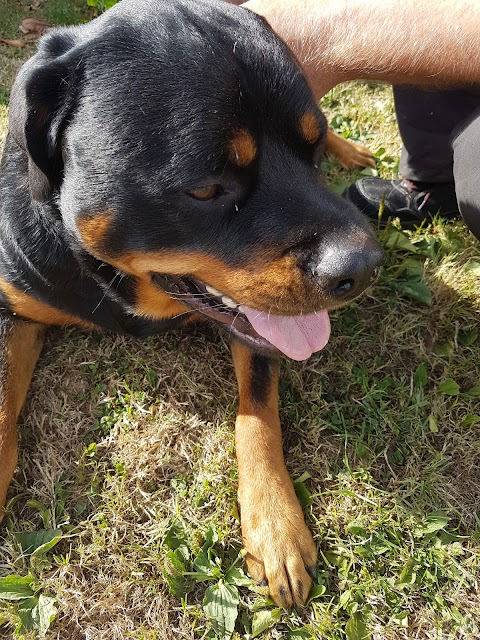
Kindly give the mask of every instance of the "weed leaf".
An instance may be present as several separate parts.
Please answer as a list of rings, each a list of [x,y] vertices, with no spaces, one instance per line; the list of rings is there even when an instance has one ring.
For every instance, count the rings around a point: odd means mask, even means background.
[[[471,261],[465,265],[464,270],[469,273],[476,276],[480,276],[480,263],[475,261]]]
[[[302,629],[297,629],[290,631],[287,636],[287,640],[313,640],[313,635],[312,637],[311,633],[306,630]]]
[[[406,276],[406,279],[413,281],[420,281],[424,274],[424,264],[423,260],[416,257],[409,257],[402,263],[401,268],[401,274]]]
[[[296,481],[294,484],[294,489],[297,497],[302,507],[307,507],[311,505],[313,501],[312,497],[310,492],[303,482]]]
[[[19,606],[17,612],[20,623],[16,629],[16,635],[21,634],[25,631],[31,630],[35,628],[35,622],[33,616],[33,610],[37,607],[38,603],[38,599],[35,595],[23,601]]]
[[[346,624],[345,631],[347,640],[369,640],[371,636],[362,617],[360,613],[356,613],[350,617]]]
[[[404,610],[397,614],[392,617],[391,621],[396,624],[402,627],[407,628],[408,626],[408,611]]]
[[[179,598],[183,596],[190,591],[191,587],[190,581],[183,575],[187,572],[190,555],[187,537],[183,523],[179,519],[175,519],[170,527],[165,534],[164,543],[169,549],[165,556],[163,575],[167,583],[172,594]]]
[[[35,623],[35,627],[39,630],[40,637],[44,637],[51,623],[55,618],[57,610],[54,604],[55,602],[55,598],[41,594],[38,599],[38,603],[33,612],[33,616]]]
[[[405,234],[391,226],[388,231],[388,236],[386,242],[386,247],[389,249],[398,249],[411,252],[412,253],[417,253],[418,251],[417,247],[413,245]]]
[[[205,536],[205,541],[201,549],[194,560],[194,567],[197,572],[204,574],[208,577],[217,569],[217,565],[215,561],[212,557],[213,553],[213,545],[218,541],[218,535],[213,527],[209,527]]]
[[[0,600],[5,600],[9,601],[20,600],[31,597],[34,593],[31,587],[33,580],[33,576],[26,576],[22,577],[14,575],[4,577],[0,577]]]
[[[238,586],[249,586],[252,584],[252,580],[245,574],[243,570],[239,567],[232,566],[228,570],[225,575],[225,581],[230,584]]]
[[[205,541],[202,548],[205,550],[207,550],[213,547],[214,545],[218,540],[218,535],[214,527],[210,526],[207,530],[206,534],[205,535]]]
[[[221,580],[216,584],[209,586],[206,590],[203,602],[203,608],[215,631],[221,638],[230,638],[233,632],[238,612],[239,596],[237,588],[233,585],[226,584]]]
[[[341,570],[346,571],[349,563],[347,558],[343,556],[336,553],[327,551],[323,554],[327,562],[337,567]]]
[[[315,584],[312,588],[309,594],[308,601],[309,604],[311,601],[324,595],[326,591],[326,586],[322,584]]]
[[[407,562],[403,570],[400,575],[399,579],[396,584],[397,587],[401,588],[415,583],[416,579],[416,571],[415,571],[417,564],[414,558],[410,558]]]
[[[452,379],[450,378],[443,381],[439,384],[439,390],[446,395],[455,396],[459,395],[460,390],[459,385]]]
[[[20,620],[20,625],[18,625],[16,630],[17,634],[30,630],[37,630],[40,638],[44,637],[56,615],[57,611],[56,607],[54,606],[55,598],[43,595],[28,598],[22,602],[18,609],[18,616]]]
[[[277,608],[278,609],[272,609],[259,611],[254,614],[252,624],[252,638],[258,637],[261,633],[269,628],[279,621],[282,613],[281,609]]]
[[[476,397],[480,396],[480,385],[476,385],[468,390],[466,393],[467,396],[472,397]]]
[[[415,385],[422,387],[426,386],[427,380],[427,371],[425,363],[421,363],[417,368],[414,375],[414,381]]]
[[[31,499],[26,502],[26,506],[36,509],[39,511],[42,517],[43,524],[45,528],[49,527],[51,516],[49,509],[40,502],[33,499]]]
[[[18,541],[24,554],[39,557],[43,555],[60,541],[62,537],[62,533],[60,529],[42,529],[37,531],[27,532],[19,532],[14,534],[15,539]]]
[[[170,527],[167,531],[165,535],[164,543],[169,549],[174,551],[181,546],[186,546],[188,549],[188,544],[187,537],[183,523],[179,519],[175,519]]]
[[[406,281],[404,282],[398,282],[396,286],[405,295],[410,298],[414,300],[422,303],[428,306],[432,306],[432,295],[427,285],[423,282],[418,282]]]
[[[425,524],[420,525],[415,527],[414,534],[417,537],[422,537],[436,532],[440,530],[445,528],[451,518],[442,513],[432,513],[427,516]]]
[[[171,550],[166,554],[163,575],[167,583],[172,594],[179,598],[185,595],[190,589],[190,585],[189,581],[184,574],[187,569],[184,555],[185,551],[183,547],[178,547],[177,549]]]
[[[437,257],[438,254],[441,247],[440,243],[432,236],[427,235],[419,239],[412,240],[412,243],[419,253],[433,260]]]
[[[349,523],[346,527],[347,532],[352,534],[355,536],[359,536],[367,539],[368,535],[366,529],[360,526],[355,522],[351,522],[353,523]]]
[[[475,328],[469,328],[459,333],[458,339],[461,344],[468,346],[474,344],[478,337],[478,330]]]
[[[352,594],[350,590],[345,590],[340,596],[339,601],[339,605],[341,608],[345,608],[348,603],[351,599],[352,598]]]

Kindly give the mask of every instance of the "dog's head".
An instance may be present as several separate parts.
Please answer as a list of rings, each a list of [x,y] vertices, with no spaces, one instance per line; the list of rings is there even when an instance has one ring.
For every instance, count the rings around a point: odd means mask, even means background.
[[[85,26],[54,31],[43,40],[38,53],[21,72],[12,95],[11,132],[28,152],[30,186],[34,200],[55,200],[69,241],[79,255],[86,253],[129,275],[137,284],[138,307],[154,318],[168,314],[165,294],[230,326],[232,332],[256,348],[276,348],[301,360],[328,340],[328,310],[355,298],[371,281],[382,253],[362,216],[347,202],[328,192],[319,180],[317,169],[327,126],[294,57],[263,20],[247,10],[214,0],[125,0],[98,19]]]

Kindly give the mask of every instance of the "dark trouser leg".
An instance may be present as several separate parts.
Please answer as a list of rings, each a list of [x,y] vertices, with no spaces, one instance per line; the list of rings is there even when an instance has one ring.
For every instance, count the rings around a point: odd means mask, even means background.
[[[478,184],[480,180],[479,164],[480,134],[480,87],[473,87],[466,90],[432,91],[409,87],[394,87],[395,103],[399,128],[404,145],[398,172],[407,180],[387,180],[371,177],[362,178],[344,192],[344,196],[378,224],[378,210],[384,204],[384,222],[390,217],[398,217],[404,228],[412,228],[438,214],[447,218],[457,217],[459,209],[474,234],[480,239],[480,205]]]
[[[454,133],[452,143],[454,164],[453,169],[456,193],[460,211],[465,222],[476,237],[480,240],[480,107],[468,121],[459,126]]]
[[[393,87],[398,125],[404,146],[401,157],[399,171],[402,176],[415,182],[436,183],[444,183],[453,182],[453,153],[451,145],[452,132],[463,121],[469,119],[474,111],[480,107],[480,92],[465,90],[433,91],[410,87],[399,87]]]

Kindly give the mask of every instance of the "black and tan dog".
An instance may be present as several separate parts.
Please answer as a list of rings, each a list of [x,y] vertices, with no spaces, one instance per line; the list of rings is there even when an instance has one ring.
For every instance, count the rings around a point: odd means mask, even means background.
[[[1,349],[0,500],[2,506],[17,460],[16,423],[48,325],[69,325],[145,336],[208,317],[229,330],[240,396],[236,435],[242,527],[250,573],[256,580],[267,580],[272,597],[281,605],[303,604],[307,595],[317,554],[283,461],[277,397],[278,354],[303,360],[325,345],[329,335],[328,311],[357,296],[371,281],[382,253],[361,215],[349,204],[328,192],[318,181],[316,166],[327,127],[295,59],[262,19],[248,11],[216,0],[126,0],[86,26],[54,30],[42,40],[38,51],[22,69],[12,90],[9,128],[0,173],[0,331]]]

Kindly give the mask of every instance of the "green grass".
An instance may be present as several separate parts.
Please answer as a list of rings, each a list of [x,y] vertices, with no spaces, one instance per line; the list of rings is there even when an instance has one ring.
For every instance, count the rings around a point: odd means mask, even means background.
[[[1,37],[10,39],[20,37],[19,26],[23,19],[28,18],[40,18],[45,20],[50,24],[54,26],[76,24],[85,21],[94,16],[88,9],[84,0],[43,0],[40,4],[37,9],[31,9],[33,4],[32,0],[17,0],[13,2],[10,0],[0,0],[0,21]]]
[[[164,640],[214,638],[208,602],[221,583],[239,591],[234,639],[248,640],[256,630],[261,639],[393,640],[478,638],[480,623],[478,585],[480,553],[479,488],[480,442],[478,313],[480,309],[480,247],[462,224],[438,222],[414,234],[403,234],[393,225],[379,235],[387,248],[387,261],[378,283],[358,301],[332,315],[332,338],[324,350],[303,364],[284,361],[280,386],[281,412],[287,466],[294,480],[303,477],[297,489],[320,552],[317,582],[308,608],[301,614],[278,611],[257,586],[238,586],[228,570],[242,549],[237,509],[233,432],[236,403],[236,386],[226,342],[210,329],[196,329],[143,340],[53,330],[48,339],[20,423],[20,462],[10,493],[9,510],[0,542],[0,575],[31,576],[30,610],[23,600],[2,602],[3,637],[11,638],[21,607],[31,612],[40,594],[46,610],[57,609],[46,638]],[[378,175],[394,176],[399,148],[389,89],[381,86],[362,84],[336,88],[323,102],[336,130],[369,146],[376,154]],[[52,547],[28,551],[22,531],[61,531],[61,539]],[[332,160],[324,164],[333,188],[339,190],[359,174],[344,171]],[[198,571],[202,546],[206,547],[203,580]]]

